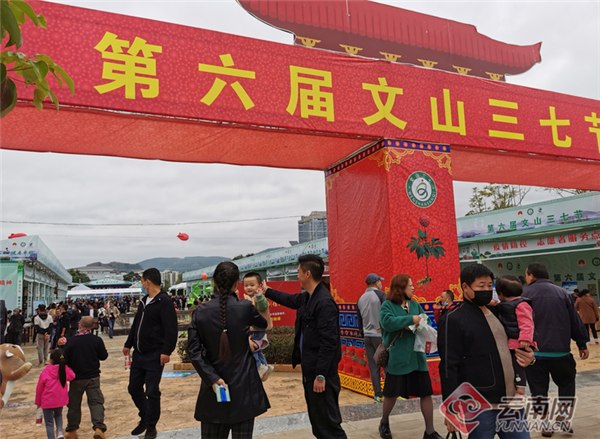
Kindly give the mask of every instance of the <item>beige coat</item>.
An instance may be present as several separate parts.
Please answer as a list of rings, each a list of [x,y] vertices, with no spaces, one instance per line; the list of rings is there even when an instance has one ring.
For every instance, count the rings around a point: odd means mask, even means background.
[[[600,316],[599,310],[594,300],[590,296],[586,294],[586,295],[577,299],[575,303],[575,306],[584,324],[595,324],[599,320]]]

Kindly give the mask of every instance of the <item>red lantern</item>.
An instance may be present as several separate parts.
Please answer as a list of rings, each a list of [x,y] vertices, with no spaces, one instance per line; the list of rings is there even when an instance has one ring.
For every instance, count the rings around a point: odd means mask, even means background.
[[[205,280],[209,277],[208,276],[206,273],[202,273],[201,276],[202,279]]]
[[[8,238],[8,239],[12,239],[20,237],[24,237],[27,236],[26,234],[22,233],[12,233]]]
[[[177,236],[180,240],[185,241],[187,241],[189,239],[189,235],[185,233],[179,233]]]

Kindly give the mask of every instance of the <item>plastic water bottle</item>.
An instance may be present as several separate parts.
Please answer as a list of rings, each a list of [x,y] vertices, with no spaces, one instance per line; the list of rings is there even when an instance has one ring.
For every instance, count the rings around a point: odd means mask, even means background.
[[[38,408],[36,412],[36,426],[37,426],[41,427],[43,422],[43,412],[42,408]]]
[[[130,370],[132,359],[133,358],[129,355],[125,356],[125,369],[126,371]]]

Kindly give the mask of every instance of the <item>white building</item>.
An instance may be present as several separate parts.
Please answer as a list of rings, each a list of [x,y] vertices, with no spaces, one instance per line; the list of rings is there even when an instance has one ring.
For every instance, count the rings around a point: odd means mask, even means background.
[[[162,285],[164,286],[166,281],[168,281],[171,286],[177,284],[177,280],[179,275],[179,271],[166,270],[161,272]]]

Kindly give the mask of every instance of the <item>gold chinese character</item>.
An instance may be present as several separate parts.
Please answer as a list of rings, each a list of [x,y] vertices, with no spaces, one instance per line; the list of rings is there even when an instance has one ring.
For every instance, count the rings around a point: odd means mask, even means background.
[[[233,60],[230,54],[220,55],[222,67],[200,63],[198,67],[200,71],[242,78],[255,79],[255,72],[241,69],[231,68],[234,64]],[[216,99],[227,84],[225,81],[219,78],[215,78],[212,87],[208,92],[200,101],[210,106]],[[247,110],[255,106],[253,102],[240,83],[236,80],[231,86],[241,101],[245,109]]]
[[[466,135],[465,117],[464,110],[464,102],[460,101],[457,101],[458,118],[458,126],[453,126],[452,121],[452,116],[450,94],[449,89],[444,89],[443,88],[445,121],[445,126],[439,123],[438,113],[437,98],[433,97],[430,98],[431,105],[432,123],[434,130],[451,132],[460,134],[461,135]]]
[[[385,118],[394,125],[403,130],[408,122],[403,121],[391,114],[395,101],[396,95],[403,95],[403,89],[395,87],[388,86],[385,78],[378,78],[379,84],[380,85],[364,83],[362,85],[363,89],[371,91],[374,102],[378,110],[376,113],[363,119],[367,125],[371,125]],[[386,103],[383,104],[379,93],[386,93],[387,95]]]
[[[111,82],[94,87],[101,95],[125,86],[125,99],[136,99],[136,84],[146,85],[148,87],[141,89],[142,97],[147,98],[156,98],[159,93],[159,79],[147,77],[156,75],[156,61],[153,57],[155,53],[162,53],[162,46],[147,44],[145,39],[136,37],[131,45],[129,41],[117,39],[117,35],[107,31],[101,41],[94,48],[102,53],[102,58],[119,62],[118,63],[104,62],[102,78],[112,80]],[[129,47],[126,54],[122,50]],[[112,51],[106,51],[110,47]]]
[[[552,130],[552,134],[554,145],[558,147],[571,147],[571,138],[566,135],[564,140],[560,140],[558,136],[558,126],[570,126],[570,120],[556,120],[555,107],[550,106],[550,119],[546,120],[540,120],[540,126],[551,126]]]
[[[520,140],[524,140],[524,136],[522,133],[518,133],[503,131],[493,130],[489,130],[489,136],[494,137],[511,139]],[[518,109],[518,104],[515,102],[504,101],[492,99],[489,99],[489,105],[492,106],[516,110]],[[492,118],[494,122],[500,122],[512,124],[518,124],[517,117],[493,114]]]
[[[598,118],[595,112],[591,112],[591,116],[585,116],[585,121],[593,124],[593,127],[589,127],[589,131],[596,134],[599,150],[600,153],[600,128],[598,128],[600,122],[600,118]]]
[[[327,121],[334,122],[334,116],[333,93],[322,91],[320,87],[332,87],[332,76],[331,72],[308,68],[301,67],[290,65],[291,89],[290,98],[287,110],[292,116],[295,113],[298,102],[298,95],[300,95],[300,100],[301,118],[307,118],[311,116],[325,117]],[[312,88],[300,88],[300,84],[310,85]],[[309,75],[317,78],[308,77],[299,75]]]

